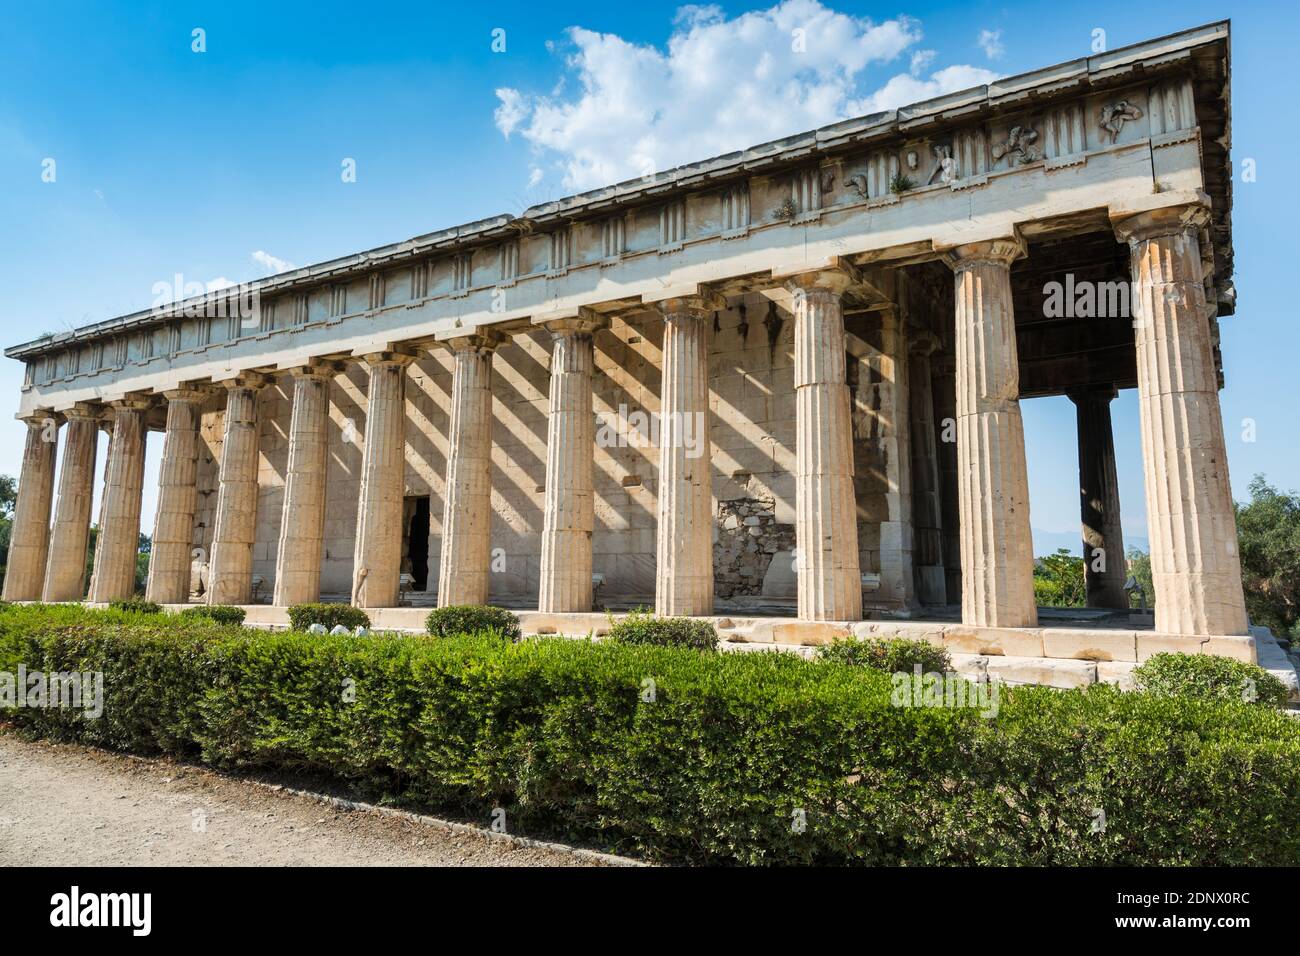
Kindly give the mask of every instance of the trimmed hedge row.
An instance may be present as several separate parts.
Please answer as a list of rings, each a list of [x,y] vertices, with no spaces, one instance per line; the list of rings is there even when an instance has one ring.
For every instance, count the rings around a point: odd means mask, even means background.
[[[369,628],[371,623],[369,616],[363,609],[340,603],[307,603],[292,606],[287,610],[291,631],[307,631],[313,624],[320,624],[330,631],[336,626],[340,625],[353,632],[359,627]]]
[[[1193,697],[1198,699],[1238,701],[1276,708],[1286,707],[1290,693],[1282,681],[1257,664],[1214,655],[1191,655],[1179,653],[1155,654],[1132,671],[1136,688],[1156,695]]]
[[[450,605],[432,610],[426,617],[425,626],[428,633],[436,637],[450,637],[462,634],[492,631],[509,640],[516,641],[522,637],[521,623],[517,615],[503,608],[483,605]]]
[[[935,672],[942,673],[952,670],[951,659],[946,649],[921,640],[902,638],[841,638],[818,648],[817,656],[821,659],[854,666],[865,666],[892,673],[911,673],[918,663],[923,673]]]
[[[712,622],[706,619],[685,617],[659,616],[640,611],[634,611],[613,623],[608,632],[608,639],[616,643],[631,645],[691,648],[698,651],[717,651],[718,636]]]
[[[106,704],[102,719],[86,720],[68,711],[19,709],[7,717],[28,732],[131,751],[196,757],[216,767],[309,770],[351,781],[364,791],[487,821],[492,807],[505,807],[513,831],[576,838],[677,862],[928,864],[1295,864],[1300,857],[1300,727],[1279,711],[1242,704],[1119,692],[1104,685],[1070,693],[1041,688],[1002,688],[996,718],[984,719],[975,710],[891,706],[891,677],[876,670],[782,654],[703,654],[690,650],[554,639],[511,643],[495,637],[421,638],[258,632],[173,617],[156,621],[77,608],[0,609],[0,670],[103,670]],[[1098,809],[1105,811],[1105,831],[1092,833]]]
[[[180,616],[184,617],[209,619],[219,624],[238,626],[243,624],[247,612],[241,607],[228,605],[194,605],[179,611]]]

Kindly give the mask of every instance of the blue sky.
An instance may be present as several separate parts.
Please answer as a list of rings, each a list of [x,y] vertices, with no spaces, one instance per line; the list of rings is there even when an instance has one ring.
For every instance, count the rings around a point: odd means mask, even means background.
[[[0,277],[0,345],[147,307],[159,281],[242,281],[266,275],[284,263],[307,264],[564,195],[647,162],[665,166],[810,127],[912,90],[936,91],[987,72],[1013,73],[1088,54],[1094,28],[1104,29],[1109,49],[1229,16],[1233,19],[1233,156],[1257,162],[1257,182],[1236,182],[1234,211],[1239,312],[1221,323],[1227,386],[1221,394],[1235,497],[1258,471],[1283,487],[1300,487],[1295,366],[1300,338],[1293,312],[1296,114],[1289,85],[1293,15],[1279,3],[893,3],[792,1],[793,5],[728,3],[682,11],[678,4],[357,4],[125,3],[11,5],[0,28]],[[1073,407],[1062,397],[1024,402],[1034,527],[1069,537],[1078,525]],[[768,32],[811,13],[827,26],[816,69],[770,78],[771,86],[735,83],[729,66],[762,55]],[[1146,537],[1135,393],[1130,390],[1113,405],[1125,531]],[[17,473],[24,429],[6,413],[0,421],[0,473]],[[22,367],[7,359],[0,362],[0,394],[16,409]],[[144,508],[146,532],[152,523],[159,441],[151,441]],[[356,160],[356,182],[341,182],[341,162]],[[192,51],[194,29],[205,31],[206,52]],[[1242,420],[1254,419],[1255,441],[1242,441]],[[42,182],[44,160],[55,160],[56,181]],[[493,52],[494,30],[504,30],[505,52]]]

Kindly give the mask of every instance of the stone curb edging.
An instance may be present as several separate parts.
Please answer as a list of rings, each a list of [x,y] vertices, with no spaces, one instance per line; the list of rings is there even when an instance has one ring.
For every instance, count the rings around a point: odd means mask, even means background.
[[[639,868],[655,866],[649,862],[574,846],[489,830],[476,826],[409,811],[386,807],[296,788],[252,777],[233,776],[202,764],[184,764],[183,766],[213,774],[229,780],[249,783],[266,790],[304,798],[347,812],[370,812],[397,819],[404,819],[425,826],[433,826],[450,832],[504,842],[522,848],[540,849],[560,853],[610,866]],[[159,759],[110,751],[106,751],[133,761],[156,764]]]
[[[305,798],[348,812],[372,812],[385,816],[407,820],[425,826],[432,826],[455,833],[503,842],[523,848],[543,849],[610,866],[625,867],[649,867],[654,864],[604,852],[489,830],[469,824],[455,822],[428,815],[361,802],[286,786],[252,778],[230,778],[245,780],[267,790]]]

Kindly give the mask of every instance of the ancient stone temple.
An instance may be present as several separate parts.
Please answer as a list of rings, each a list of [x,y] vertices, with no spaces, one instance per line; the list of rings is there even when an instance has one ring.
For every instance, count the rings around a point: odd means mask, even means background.
[[[146,440],[163,442],[148,598],[282,607],[323,597],[371,608],[491,602],[532,611],[535,631],[565,630],[592,609],[654,604],[662,613],[745,619],[750,640],[815,641],[837,632],[923,632],[971,656],[1074,661],[1106,680],[1107,669],[1171,647],[1255,657],[1243,601],[1219,399],[1218,320],[1233,313],[1228,25],[1221,22],[533,207],[17,345],[5,353],[27,366],[19,415],[30,427],[4,598],[106,601],[132,593]],[[1038,625],[1021,398],[1066,394],[1077,405],[1082,531],[1091,606],[1128,609],[1110,410],[1117,389],[1138,389],[1155,603],[1153,623],[1090,629]],[[83,581],[99,429],[110,432],[94,572]]]

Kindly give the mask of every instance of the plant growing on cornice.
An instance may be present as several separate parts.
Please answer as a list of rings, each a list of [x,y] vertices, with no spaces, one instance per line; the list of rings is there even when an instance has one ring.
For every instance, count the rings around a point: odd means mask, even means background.
[[[910,177],[901,173],[896,173],[890,181],[889,188],[891,193],[898,194],[911,190],[916,187],[915,181]]]
[[[771,214],[773,219],[778,221],[792,219],[797,212],[793,198],[786,198]]]

